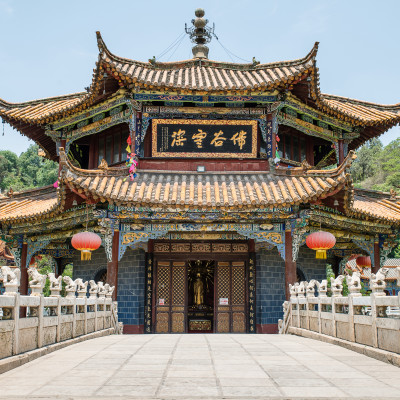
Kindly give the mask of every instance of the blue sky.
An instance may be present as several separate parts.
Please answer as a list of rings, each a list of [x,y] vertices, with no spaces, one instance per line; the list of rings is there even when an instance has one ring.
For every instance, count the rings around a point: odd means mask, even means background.
[[[399,23],[400,1],[396,0],[337,0],[299,1],[259,0],[255,1],[223,0],[182,1],[178,0],[119,1],[87,0],[50,1],[46,0],[0,0],[0,32],[1,42],[0,73],[0,97],[12,103],[82,91],[91,81],[92,73],[98,54],[94,31],[100,30],[109,49],[119,56],[145,61],[162,53],[183,31],[185,22],[189,23],[194,16],[194,8],[201,7],[205,9],[207,18],[215,24],[220,43],[214,39],[210,45],[210,59],[232,61],[222,45],[241,58],[251,60],[253,56],[262,62],[279,61],[303,57],[312,47],[315,41],[321,42],[317,59],[320,75],[322,92],[386,104],[400,103],[399,57]],[[30,142],[6,124],[4,137],[0,135],[0,149],[8,149],[19,153],[27,148]],[[176,60],[191,58],[191,43],[186,36],[175,51],[166,54],[160,61]],[[400,136],[398,125],[380,138],[386,144]]]

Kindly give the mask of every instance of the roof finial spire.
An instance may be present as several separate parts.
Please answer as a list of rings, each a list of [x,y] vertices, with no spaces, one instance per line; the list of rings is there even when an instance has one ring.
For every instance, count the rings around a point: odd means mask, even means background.
[[[185,31],[189,35],[192,42],[197,44],[192,48],[193,57],[200,59],[208,59],[208,55],[209,49],[205,44],[210,42],[214,33],[214,23],[212,28],[206,26],[208,22],[208,20],[204,18],[205,13],[203,9],[199,8],[195,10],[195,14],[196,18],[192,20],[193,27],[188,28],[185,23]]]

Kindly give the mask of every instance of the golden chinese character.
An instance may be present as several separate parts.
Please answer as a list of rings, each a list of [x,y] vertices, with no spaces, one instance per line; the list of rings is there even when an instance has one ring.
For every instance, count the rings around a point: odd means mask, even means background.
[[[238,145],[241,151],[246,142],[246,137],[247,133],[245,131],[241,130],[241,131],[236,133],[230,140],[234,141],[234,145]]]
[[[227,140],[225,139],[227,138],[223,137],[223,131],[221,130],[218,132],[214,133],[214,139],[211,141],[211,145],[214,145],[215,147],[219,147],[223,145],[223,140]]]
[[[186,132],[183,130],[179,129],[178,132],[173,132],[172,137],[174,138],[171,144],[172,147],[177,146],[183,146],[184,144],[184,143],[187,139],[182,136],[184,136]]]
[[[207,135],[208,134],[200,129],[198,129],[198,133],[192,135],[192,139],[193,139],[197,146],[197,148],[202,148],[202,142],[206,137]]]

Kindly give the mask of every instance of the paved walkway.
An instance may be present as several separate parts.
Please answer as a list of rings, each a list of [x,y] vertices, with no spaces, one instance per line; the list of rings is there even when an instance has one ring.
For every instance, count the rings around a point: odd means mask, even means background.
[[[227,399],[338,398],[400,398],[400,369],[340,347],[291,335],[217,335],[194,334],[190,335],[133,335],[104,337],[80,343],[55,352],[6,373],[0,376],[0,398],[41,399],[114,399],[119,398],[161,399],[222,398]]]

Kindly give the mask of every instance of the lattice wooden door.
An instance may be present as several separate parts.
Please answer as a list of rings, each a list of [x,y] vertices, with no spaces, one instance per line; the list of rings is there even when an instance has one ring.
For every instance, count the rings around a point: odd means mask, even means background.
[[[187,281],[186,262],[157,261],[157,280],[155,288],[155,333],[184,333],[186,329],[187,290]]]
[[[218,333],[245,333],[247,324],[246,301],[247,294],[246,291],[247,286],[246,281],[246,270],[244,262],[218,262],[216,274],[215,322],[215,331]]]

